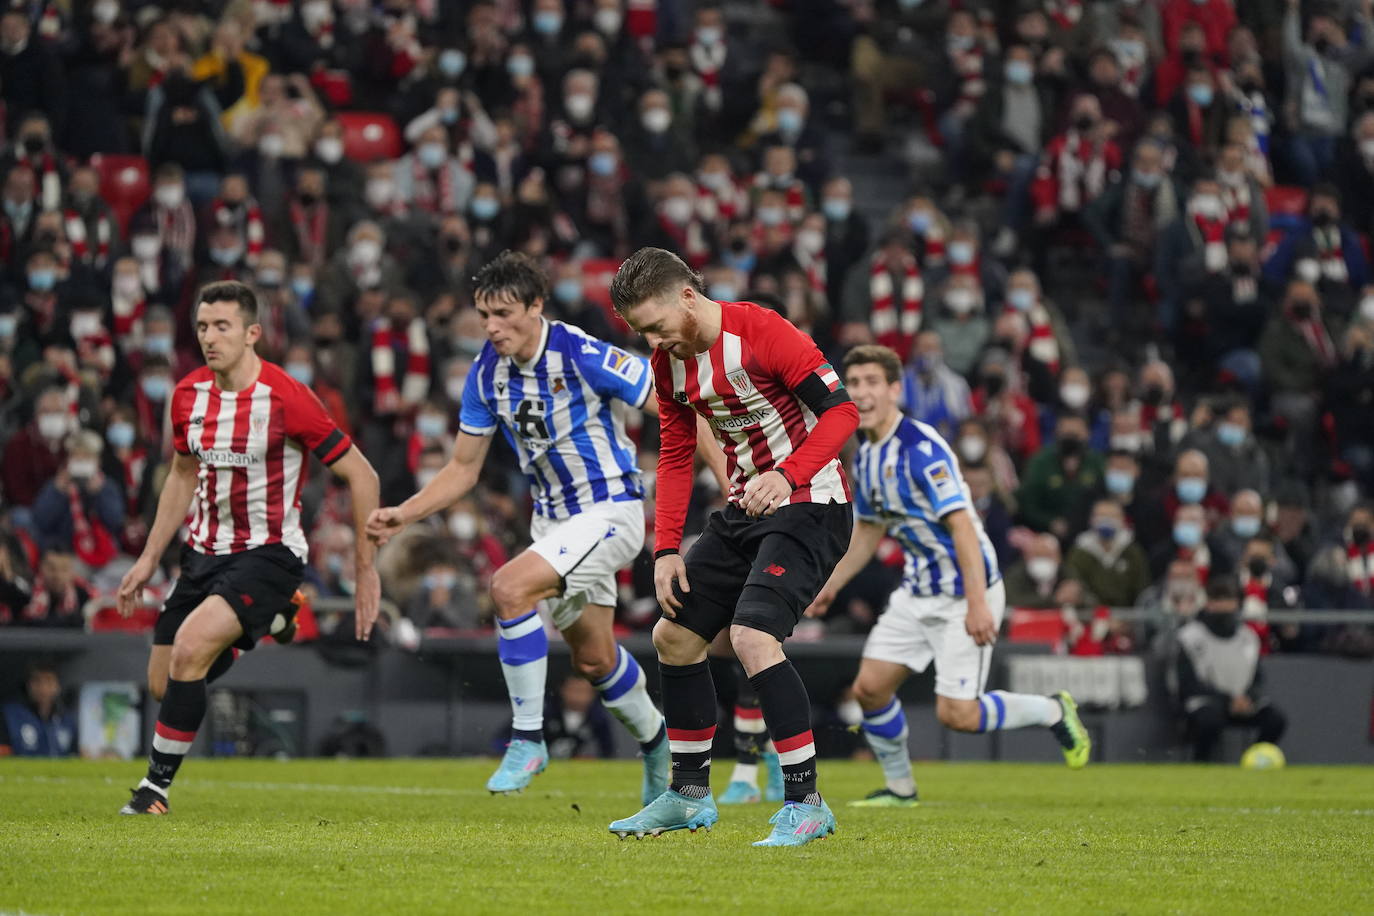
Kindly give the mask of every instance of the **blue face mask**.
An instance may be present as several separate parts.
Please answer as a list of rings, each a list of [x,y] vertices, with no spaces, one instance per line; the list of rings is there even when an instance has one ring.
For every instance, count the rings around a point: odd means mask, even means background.
[[[12,314],[0,315],[0,338],[12,338],[16,335],[18,321],[16,316]]]
[[[494,198],[486,197],[479,197],[472,200],[470,207],[473,216],[478,220],[486,221],[495,217],[499,211],[500,207],[499,201]]]
[[[442,436],[447,432],[447,425],[442,417],[432,414],[422,414],[417,417],[416,428],[420,435],[429,438],[434,438]]]
[[[757,213],[758,220],[762,225],[771,227],[779,225],[783,222],[785,215],[782,209],[776,206],[763,206],[758,208]]]
[[[1159,185],[1162,178],[1161,173],[1152,173],[1132,172],[1132,180],[1139,186],[1148,190],[1153,189]]]
[[[141,388],[146,397],[153,401],[165,401],[170,388],[170,381],[166,376],[158,375],[144,377],[141,381]]]
[[[446,159],[447,153],[443,145],[438,143],[425,143],[418,148],[417,155],[422,164],[427,168],[434,169],[442,165]]]
[[[456,78],[462,74],[466,66],[466,57],[463,52],[455,49],[445,49],[438,58],[438,68],[443,75],[450,78]]]
[[[1105,476],[1105,481],[1108,492],[1117,496],[1123,496],[1133,491],[1136,475],[1128,471],[1107,469]]]
[[[914,232],[920,235],[924,235],[929,229],[932,223],[932,219],[928,211],[922,210],[909,213],[907,221],[909,228]]]
[[[313,281],[307,277],[294,277],[291,282],[291,288],[294,294],[300,299],[306,299],[313,293],[314,289]]]
[[[443,124],[448,125],[454,125],[458,120],[460,112],[456,109],[445,109],[440,112],[440,119]]]
[[[144,345],[145,352],[151,355],[155,355],[170,356],[174,346],[172,337],[167,335],[155,335],[145,338]]]
[[[1201,107],[1207,107],[1212,104],[1214,93],[1212,87],[1201,84],[1195,84],[1188,87],[1187,91],[1190,98],[1194,103]]]
[[[309,363],[294,362],[285,364],[285,369],[288,374],[302,384],[308,387],[313,383],[313,366]]]
[[[723,256],[723,260],[726,265],[748,274],[752,273],[757,261],[757,255],[752,251],[748,251],[741,253],[728,253]]]
[[[1176,481],[1176,495],[1181,502],[1188,504],[1200,503],[1207,493],[1207,482],[1200,478],[1181,478]]]
[[[1228,447],[1238,447],[1245,441],[1246,433],[1245,428],[1235,423],[1223,422],[1216,427],[1216,435],[1219,442]]]
[[[1178,546],[1191,548],[1198,546],[1202,539],[1202,527],[1199,523],[1190,521],[1179,521],[1174,524],[1172,531],[1174,541]]]
[[[612,152],[594,152],[588,159],[588,167],[595,174],[602,177],[607,177],[613,175],[616,169],[616,157]]]
[[[711,45],[720,41],[723,36],[720,28],[709,26],[704,26],[696,30],[696,37],[699,42],[704,45]]]
[[[1247,540],[1256,536],[1261,528],[1261,522],[1258,516],[1238,516],[1231,519],[1231,527],[1233,532],[1237,537]]]
[[[777,123],[779,131],[785,134],[798,134],[803,128],[803,119],[799,111],[790,108],[778,110]]]
[[[514,77],[527,77],[533,74],[534,70],[533,58],[522,54],[508,58],[507,63],[508,72]]]
[[[711,299],[720,302],[732,302],[737,301],[738,291],[733,284],[722,282],[716,282],[709,285],[708,290],[708,294]]]
[[[1015,60],[1007,63],[1004,70],[1007,81],[1012,84],[1020,86],[1029,85],[1033,78],[1033,70],[1030,64],[1024,61]]]
[[[567,278],[559,280],[555,285],[553,292],[558,301],[571,306],[581,301],[583,285],[581,280],[574,278]]]
[[[1093,525],[1094,531],[1101,540],[1106,541],[1110,541],[1116,537],[1120,529],[1114,522],[1102,522]]]
[[[221,266],[227,267],[236,264],[240,259],[242,255],[242,249],[238,247],[231,248],[212,248],[209,253],[212,261]]]
[[[1007,301],[1011,306],[1019,311],[1024,312],[1029,311],[1035,303],[1035,295],[1032,290],[1024,288],[1017,288],[1009,291],[1007,297]]]
[[[36,269],[29,271],[27,277],[29,287],[34,290],[44,292],[52,290],[56,283],[56,271],[49,269]]]
[[[117,448],[127,448],[133,445],[136,435],[133,425],[125,422],[118,422],[110,425],[107,429],[107,438],[111,445]]]
[[[823,201],[822,210],[827,220],[834,222],[842,222],[848,219],[852,210],[852,205],[849,200],[841,198],[828,198]]]
[[[563,23],[563,18],[559,13],[552,11],[540,11],[533,16],[533,26],[536,32],[545,36],[552,36],[560,33]]]

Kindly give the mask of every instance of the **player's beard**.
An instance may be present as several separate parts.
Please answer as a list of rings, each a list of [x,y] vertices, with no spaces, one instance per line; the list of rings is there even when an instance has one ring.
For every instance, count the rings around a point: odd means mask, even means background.
[[[678,345],[687,352],[678,358],[689,359],[697,353],[697,343],[700,337],[700,325],[696,315],[690,311],[684,311],[680,336],[683,342]]]

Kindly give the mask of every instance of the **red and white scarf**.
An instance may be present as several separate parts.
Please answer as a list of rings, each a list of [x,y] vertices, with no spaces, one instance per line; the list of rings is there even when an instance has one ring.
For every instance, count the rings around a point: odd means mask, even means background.
[[[93,250],[88,235],[87,222],[77,210],[70,208],[64,211],[64,220],[66,236],[71,248],[72,259],[100,268],[107,263],[110,250],[111,239],[114,233],[113,224],[109,217],[103,213],[95,217],[95,245]]]
[[[115,336],[119,339],[122,348],[128,351],[134,349],[135,338],[141,335],[141,322],[147,307],[146,298],[129,299],[112,292],[111,297]]]
[[[374,381],[374,405],[379,414],[393,413],[402,406],[418,407],[428,395],[430,377],[429,343],[423,319],[416,317],[403,332],[393,329],[389,319],[379,319],[373,324],[371,358]],[[398,345],[406,358],[405,375],[398,390],[396,382],[396,352]]]
[[[1364,595],[1374,593],[1374,541],[1366,543],[1363,547],[1353,543],[1348,543],[1346,547],[1347,555],[1347,572],[1350,583]]]
[[[1249,181],[1242,175],[1234,183],[1222,181],[1222,199],[1227,212],[1226,224],[1243,223],[1248,222],[1250,218],[1252,198]]]
[[[1336,365],[1336,351],[1332,340],[1324,324],[1317,313],[1310,318],[1302,320],[1289,317],[1317,358],[1318,362],[1322,368],[1329,369]]]
[[[1105,187],[1108,169],[1105,152],[1105,141],[1088,139],[1071,129],[1058,144],[1051,144],[1051,154],[1054,158],[1058,190],[1058,207],[1063,212],[1076,213],[1101,194]]]
[[[84,589],[87,594],[93,594],[93,588],[81,578],[75,578],[63,592],[54,597],[41,574],[35,578],[32,598],[20,615],[24,620],[45,621],[50,617],[70,617],[80,613],[81,609],[79,601],[80,593],[79,589]]]
[[[1348,267],[1344,258],[1340,231],[1337,226],[1326,230],[1314,229],[1313,234],[1322,279],[1338,283],[1346,283],[1349,279]]]
[[[747,215],[749,208],[748,195],[732,178],[719,192],[699,182],[697,188],[697,212],[701,219],[710,224],[718,224],[722,229],[738,218]]]
[[[1247,567],[1241,567],[1238,578],[1243,592],[1241,611],[1244,620],[1263,620],[1267,617],[1269,590],[1272,584],[1272,576],[1267,572],[1261,577],[1253,577]]]
[[[909,356],[914,340],[921,327],[924,288],[920,271],[914,256],[904,253],[897,264],[891,264],[881,251],[873,257],[870,273],[870,293],[872,304],[870,326],[877,342],[894,350],[905,364]],[[897,305],[892,275],[894,270],[902,275],[901,304]]]
[[[265,246],[265,230],[261,210],[255,201],[245,201],[242,205],[235,206],[217,198],[211,203],[211,213],[216,225],[233,227],[245,244],[245,263],[251,266],[255,265]]]
[[[1027,351],[1032,358],[1049,368],[1051,373],[1057,375],[1060,363],[1060,349],[1052,325],[1048,311],[1041,302],[1037,301],[1026,314],[1030,329]],[[1013,307],[1008,310],[1015,312]]]
[[[70,512],[73,524],[73,550],[78,559],[93,569],[104,568],[117,554],[117,545],[111,534],[99,519],[90,519],[86,513],[79,488],[74,484],[69,486],[68,493]]]
[[[807,252],[799,245],[794,245],[792,250],[793,258],[806,274],[810,288],[815,292],[824,293],[827,287],[827,264],[824,249],[814,254]]]
[[[33,158],[21,152],[17,158],[16,165],[28,165],[34,175],[33,186],[36,206],[43,211],[59,209],[62,197],[62,181],[58,160],[50,153],[44,152]]]
[[[1061,30],[1069,31],[1076,27],[1081,20],[1083,12],[1083,0],[1047,0],[1044,4],[1044,11]]]
[[[327,232],[329,213],[328,204],[322,200],[316,202],[309,210],[297,200],[292,200],[289,209],[290,217],[301,259],[315,269],[322,267],[326,256]]]
[[[1176,558],[1190,562],[1194,565],[1200,584],[1205,586],[1210,574],[1210,552],[1205,540],[1193,548],[1177,547]]]
[[[806,216],[805,195],[805,186],[799,179],[793,178],[789,184],[781,189],[786,197],[786,218],[789,223],[794,225]],[[756,175],[754,182],[754,189],[756,196],[769,189],[779,189],[769,174],[765,172],[761,172]]]
[[[972,115],[986,91],[986,81],[984,77],[984,54],[981,47],[976,44],[973,48],[966,51],[952,49],[948,52],[952,66],[959,81],[958,94],[953,109],[965,116]]]
[[[1202,244],[1205,270],[1210,274],[1219,273],[1227,269],[1229,261],[1225,240],[1226,223],[1224,219],[1209,218],[1199,213],[1193,213],[1193,219]]]
[[[709,45],[696,41],[689,48],[689,57],[694,71],[701,79],[705,88],[703,99],[707,107],[712,111],[719,111],[723,102],[720,83],[721,74],[727,54],[727,47],[724,40]]]
[[[710,259],[711,251],[706,239],[701,221],[693,218],[685,225],[678,225],[659,212],[657,219],[660,227],[674,242],[676,248],[688,265],[697,271],[705,266]]]
[[[417,156],[412,156],[412,203],[416,208],[429,213],[453,214],[459,212],[460,208],[452,172],[452,163],[448,158],[435,170],[428,169]]]

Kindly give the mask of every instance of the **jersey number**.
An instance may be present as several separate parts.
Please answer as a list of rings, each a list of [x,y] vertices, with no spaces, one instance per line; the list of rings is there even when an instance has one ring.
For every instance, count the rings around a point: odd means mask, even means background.
[[[526,399],[521,401],[514,417],[521,437],[529,439],[548,439],[548,430],[545,420],[545,403],[541,400]]]

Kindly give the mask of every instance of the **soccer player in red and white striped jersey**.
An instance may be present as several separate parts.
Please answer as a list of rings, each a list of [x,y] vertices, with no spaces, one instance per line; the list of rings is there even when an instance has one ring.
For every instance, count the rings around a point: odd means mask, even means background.
[[[299,496],[309,452],[314,454],[351,487],[356,533],[356,634],[366,640],[377,617],[380,590],[365,522],[378,503],[378,480],[373,468],[331,419],[314,393],[275,365],[259,358],[253,346],[262,335],[256,295],[247,285],[232,281],[206,285],[197,299],[194,325],[206,363],[177,384],[171,404],[175,452],[145,549],[119,586],[120,610],[131,611],[180,526],[188,528],[176,586],[158,618],[148,669],[149,691],[161,701],[148,771],[121,814],[166,814],[168,788],[205,715],[207,682],[227,671],[239,649],[251,649],[259,639],[289,626],[309,549],[300,522]]]
[[[781,646],[846,549],[853,524],[848,484],[837,454],[857,427],[858,414],[837,374],[811,340],[777,313],[751,303],[715,302],[704,295],[701,278],[673,253],[647,247],[630,256],[611,283],[611,300],[621,315],[655,350],[652,359],[662,429],[657,481],[655,586],[664,616],[655,627],[674,777],[670,790],[633,817],[612,823],[610,830],[623,835],[708,826],[718,817],[709,790],[710,751],[716,723],[716,699],[706,657],[708,644],[724,627],[756,693],[784,772],[785,802],[769,837],[755,845],[799,845],[834,831],[834,816],[818,792],[807,692]],[[726,457],[731,484],[725,510],[714,514],[684,560],[678,553],[691,490],[696,416],[705,417]]]

